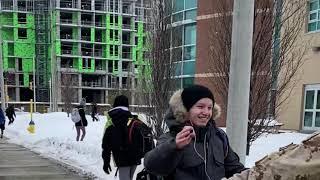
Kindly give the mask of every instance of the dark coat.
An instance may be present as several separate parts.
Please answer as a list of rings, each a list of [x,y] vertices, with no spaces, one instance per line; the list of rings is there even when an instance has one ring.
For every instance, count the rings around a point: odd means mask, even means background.
[[[180,97],[181,93],[176,93],[172,96],[179,96],[177,97],[172,97],[170,101],[170,109],[167,113],[165,120],[170,130],[171,131],[163,135],[158,139],[156,148],[146,154],[144,158],[144,165],[147,170],[157,175],[166,176],[170,175],[172,177],[177,180],[208,180],[208,175],[211,180],[219,180],[225,177],[229,177],[236,173],[238,173],[245,169],[243,165],[239,161],[239,157],[232,149],[228,143],[228,152],[226,154],[223,140],[218,135],[218,130],[213,120],[208,122],[207,126],[202,128],[195,128],[195,132],[197,138],[196,142],[192,141],[189,145],[180,150],[176,149],[175,137],[178,132],[182,129],[186,122],[182,119],[183,115],[186,111],[184,107],[182,107],[182,101]],[[219,112],[217,104],[215,105],[214,112]]]
[[[0,109],[0,124],[3,124],[4,126],[5,122],[5,117],[3,112],[1,108]]]
[[[5,113],[6,111],[6,116],[9,117],[14,117],[12,116],[16,117],[16,115],[13,107],[11,106],[10,106],[6,109]]]
[[[108,113],[112,121],[112,125],[106,128],[103,139],[102,144],[102,150],[103,148],[102,157],[105,164],[110,164],[110,156],[112,151],[113,158],[117,167],[121,167],[130,166],[141,164],[141,160],[138,155],[134,150],[136,145],[128,142],[128,129],[127,122],[128,124],[128,119],[132,117],[131,112],[124,108],[118,107],[111,109]]]
[[[79,122],[75,123],[75,126],[87,126],[88,124],[88,122],[85,116],[85,112],[83,108],[79,108],[79,114],[81,118],[81,120]]]

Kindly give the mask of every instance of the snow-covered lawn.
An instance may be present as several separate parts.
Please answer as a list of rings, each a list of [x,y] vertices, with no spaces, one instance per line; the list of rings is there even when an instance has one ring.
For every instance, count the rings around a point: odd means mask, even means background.
[[[30,134],[27,130],[30,119],[30,114],[26,113],[18,113],[15,121],[11,126],[6,125],[5,136],[8,137],[10,142],[22,145],[46,156],[59,160],[83,170],[87,172],[90,172],[100,179],[114,179],[115,167],[110,175],[105,174],[102,168],[103,162],[101,156],[101,145],[106,119],[104,116],[99,116],[100,121],[96,122],[92,122],[91,116],[87,115],[88,127],[86,128],[87,134],[83,142],[76,142],[76,131],[73,123],[66,113],[58,112],[57,113],[37,114],[33,114],[33,119],[35,123],[35,134]],[[246,167],[252,167],[257,160],[285,145],[292,143],[299,143],[309,135],[305,134],[290,132],[266,135],[260,138],[252,145],[250,154],[246,160]],[[137,168],[141,169],[142,167]]]

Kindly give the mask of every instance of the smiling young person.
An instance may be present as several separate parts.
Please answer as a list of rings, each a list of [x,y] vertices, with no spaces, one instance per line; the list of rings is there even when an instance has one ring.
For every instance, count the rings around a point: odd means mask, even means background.
[[[229,145],[227,135],[215,125],[214,119],[220,115],[220,107],[215,103],[213,94],[208,88],[200,85],[194,85],[192,86],[175,92],[171,98],[169,104],[169,109],[165,117],[165,121],[169,128],[169,132],[163,135],[158,139],[156,148],[146,154],[144,158],[144,165],[147,170],[154,174],[166,177],[165,179],[186,180],[216,180],[225,177],[229,177],[244,170],[244,166],[239,162],[239,158]]]

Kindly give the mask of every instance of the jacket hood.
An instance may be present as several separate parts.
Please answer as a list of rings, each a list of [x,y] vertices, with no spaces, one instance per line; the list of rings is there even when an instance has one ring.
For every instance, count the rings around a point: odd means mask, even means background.
[[[183,102],[181,96],[182,90],[177,90],[171,97],[169,103],[170,108],[169,109],[166,114],[165,119],[167,126],[168,124],[169,129],[171,129],[175,126],[182,126],[184,125],[186,120],[185,117],[187,111],[183,104]],[[219,105],[215,103],[214,106],[212,114],[212,121],[217,118],[220,117],[221,113],[221,109]]]
[[[127,107],[117,106],[119,107],[116,107],[108,111],[108,114],[111,119],[113,124],[116,126],[122,125],[126,125],[128,120],[128,118],[132,117],[132,115],[130,111],[129,111]]]

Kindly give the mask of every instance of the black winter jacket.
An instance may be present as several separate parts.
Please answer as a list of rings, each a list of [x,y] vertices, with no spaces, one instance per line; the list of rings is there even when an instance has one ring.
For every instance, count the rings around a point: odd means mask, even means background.
[[[128,119],[132,117],[131,113],[125,108],[121,107],[117,107],[112,109],[108,112],[113,124],[106,128],[103,139],[102,146],[103,151],[102,152],[102,157],[105,164],[110,164],[110,156],[112,151],[113,158],[117,167],[121,167],[137,165],[141,164],[141,160],[138,155],[134,150],[136,144],[128,143],[128,129],[127,122],[128,124]]]

